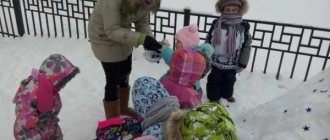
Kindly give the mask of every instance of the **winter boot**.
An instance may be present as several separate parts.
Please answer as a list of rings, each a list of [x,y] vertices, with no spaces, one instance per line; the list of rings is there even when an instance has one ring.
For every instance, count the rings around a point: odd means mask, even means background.
[[[230,97],[226,99],[228,102],[232,102],[232,103],[236,102],[235,98],[234,97]]]
[[[122,88],[118,88],[118,93],[120,101],[120,114],[122,114],[130,116],[137,117],[141,118],[133,109],[128,107],[129,98],[130,92],[130,86]]]
[[[119,100],[111,101],[107,101],[103,100],[103,102],[105,113],[106,119],[112,118],[114,117],[118,117],[120,114],[120,100],[118,99]]]

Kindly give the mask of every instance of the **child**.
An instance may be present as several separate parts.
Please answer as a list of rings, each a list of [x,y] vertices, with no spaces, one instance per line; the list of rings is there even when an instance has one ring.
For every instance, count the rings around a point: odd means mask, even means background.
[[[211,102],[215,102],[220,103],[220,98],[224,98],[231,102],[235,102],[235,98],[233,96],[234,84],[236,80],[236,73],[242,71],[247,65],[249,59],[251,44],[251,37],[249,31],[250,25],[246,22],[242,20],[242,14],[247,11],[247,0],[219,0],[216,4],[217,11],[221,14],[219,19],[214,20],[208,34],[206,38],[206,42],[211,43],[215,48],[214,54],[213,54],[211,59],[212,63],[212,68],[211,72],[208,77],[207,82],[207,97]]]
[[[14,125],[14,135],[17,140],[33,139],[48,140],[52,139],[57,140],[64,139],[60,128],[58,124],[59,120],[57,116],[59,113],[62,105],[59,93],[58,93],[78,72],[79,74],[79,69],[75,66],[67,59],[63,56],[59,54],[52,54],[42,63],[39,70],[33,69],[31,74],[28,78],[23,80],[13,100],[16,105],[15,111],[16,113],[16,119]]]
[[[139,118],[137,118],[129,116],[120,116],[122,117],[117,117],[113,118],[103,121],[99,122],[98,127],[96,132],[97,138],[94,140],[131,140],[135,138],[137,138],[141,136],[143,131],[142,132],[141,119]]]
[[[142,124],[143,132],[142,136],[146,136],[150,135],[155,137],[159,140],[162,140],[164,136],[163,133],[165,126],[166,121],[172,112],[178,110],[179,106],[178,99],[174,96],[170,96],[169,94],[159,81],[153,78],[149,77],[141,77],[136,80],[133,87],[132,94],[132,98],[134,107],[136,111],[140,116],[144,118]]]
[[[170,64],[174,51],[177,50],[179,50],[181,48],[193,48],[199,45],[199,43],[200,39],[197,25],[193,24],[190,25],[185,27],[184,27],[175,34],[176,43],[175,44],[175,50],[173,50],[173,49],[169,47],[168,41],[165,38],[162,43],[163,45],[163,46],[161,50],[161,56],[164,60],[165,63],[170,66]],[[194,85],[195,85],[195,89],[202,95],[202,89],[200,85],[200,81],[198,80],[197,80]],[[160,79],[160,80],[170,76],[169,75],[169,69]]]
[[[169,93],[174,96],[178,97],[181,109],[185,109],[195,107],[201,104],[201,96],[196,90],[194,84],[204,76],[208,72],[209,68],[208,54],[213,54],[213,47],[209,44],[203,44],[192,49],[190,48],[182,48],[175,51],[171,60],[170,65],[170,73],[168,77],[161,79],[161,82]]]
[[[166,140],[193,140],[197,139],[218,140],[238,140],[236,129],[232,120],[231,119],[229,114],[224,107],[216,103],[206,103],[199,107],[188,111],[181,111],[173,112],[166,125],[166,130],[165,132],[166,136]]]

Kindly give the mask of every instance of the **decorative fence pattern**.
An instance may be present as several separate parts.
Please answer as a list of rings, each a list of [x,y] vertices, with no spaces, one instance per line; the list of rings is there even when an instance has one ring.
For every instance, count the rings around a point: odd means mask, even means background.
[[[19,0],[0,0],[0,33],[2,37],[8,36],[17,37],[18,35],[22,36],[24,33],[24,28],[20,28],[23,27],[22,17],[21,12],[20,4]],[[19,29],[20,32],[18,32],[18,27]]]
[[[299,77],[306,81],[310,74],[310,69],[317,67],[319,71],[323,70],[329,65],[330,41],[330,29],[325,29],[306,26],[296,25],[281,23],[250,20],[245,20],[250,23],[251,27],[250,31],[253,41],[249,67],[251,72],[257,69],[265,73],[268,72],[276,73],[276,78],[279,79],[281,75],[287,75],[291,78],[295,77]],[[0,28],[0,33],[3,37],[8,36],[22,36],[26,30],[28,34],[36,36],[58,37],[59,36],[66,37],[87,38],[87,30],[88,20],[96,1],[94,0],[20,0],[0,0]],[[176,31],[186,25],[193,23],[198,25],[202,40],[204,40],[213,20],[218,16],[194,13],[187,9],[183,11],[175,11],[162,9],[158,13],[150,15],[150,22],[155,36],[159,39],[166,38],[174,43],[174,35]],[[304,70],[304,75],[294,76],[295,72]]]
[[[65,36],[72,37],[74,33],[74,35],[78,38],[82,35],[87,39],[87,23],[89,18],[89,14],[91,13],[96,1],[90,0],[78,0],[74,1],[62,0],[22,0],[24,11],[24,16],[30,18],[25,18],[27,33],[30,34],[44,36],[46,33],[49,38],[52,34],[56,37],[58,36],[67,37]]]

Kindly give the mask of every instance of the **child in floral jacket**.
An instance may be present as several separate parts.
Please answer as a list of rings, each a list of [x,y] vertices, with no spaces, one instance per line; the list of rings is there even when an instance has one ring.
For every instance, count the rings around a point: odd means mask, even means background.
[[[59,54],[52,54],[42,63],[39,70],[33,69],[31,75],[27,78],[22,81],[16,94],[12,102],[16,104],[15,113],[16,111],[16,119],[14,125],[14,133],[15,139],[20,140],[25,140],[30,139],[37,140],[62,140],[63,136],[60,128],[58,124],[59,120],[57,116],[59,113],[62,105],[60,96],[58,92],[78,73],[79,73],[79,69],[75,66],[67,59],[63,56]]]

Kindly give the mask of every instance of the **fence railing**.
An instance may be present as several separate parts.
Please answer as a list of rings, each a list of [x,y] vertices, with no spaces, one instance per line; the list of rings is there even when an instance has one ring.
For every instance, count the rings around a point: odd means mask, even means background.
[[[24,31],[22,19],[20,1],[18,0],[0,0],[0,33],[2,37],[8,36],[17,37],[18,35],[21,36],[24,34]]]
[[[251,72],[257,69],[263,71],[264,73],[269,72],[276,73],[276,78],[279,79],[281,75],[287,75],[291,78],[296,77],[302,77],[305,82],[313,69],[313,74],[325,69],[329,65],[330,41],[330,29],[326,29],[307,26],[296,25],[281,23],[251,20],[247,20],[251,26],[250,31],[253,41],[250,62],[248,67]],[[60,36],[65,37],[87,38],[87,30],[88,20],[95,4],[96,0],[4,0],[0,0],[0,29],[0,33],[3,37],[10,36],[22,36],[26,30],[29,35],[39,36],[56,37]],[[150,21],[154,34],[158,39],[162,38],[166,38],[174,43],[174,35],[176,31],[186,25],[193,23],[198,24],[201,39],[205,40],[206,35],[214,19],[218,18],[218,16],[197,13],[193,13],[188,9],[181,11],[176,11],[163,9],[155,14],[151,14]],[[294,76],[298,74],[298,70],[300,75]]]

